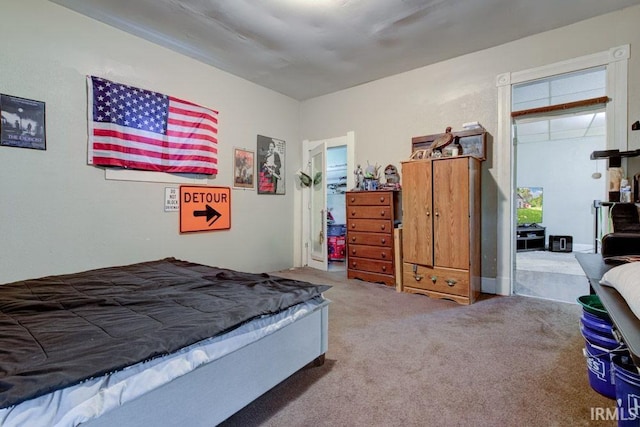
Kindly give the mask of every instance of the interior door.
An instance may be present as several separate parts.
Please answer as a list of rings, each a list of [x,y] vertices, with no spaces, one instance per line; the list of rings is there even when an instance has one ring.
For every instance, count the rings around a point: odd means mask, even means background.
[[[327,247],[327,228],[325,170],[326,170],[325,157],[326,144],[322,143],[310,150],[310,175],[313,179],[317,176],[322,177],[319,181],[315,179],[310,188],[309,213],[309,253],[308,265],[314,268],[324,270],[328,270]]]

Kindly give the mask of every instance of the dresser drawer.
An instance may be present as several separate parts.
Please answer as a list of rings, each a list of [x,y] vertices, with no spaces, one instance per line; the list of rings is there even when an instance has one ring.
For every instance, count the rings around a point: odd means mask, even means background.
[[[347,228],[348,232],[356,231],[365,232],[370,232],[385,233],[392,234],[393,230],[393,224],[391,220],[358,219],[347,219]]]
[[[386,260],[388,261],[393,260],[393,252],[392,247],[378,246],[374,246],[356,245],[352,244],[348,246],[348,257],[354,257],[365,258],[377,260]]]
[[[391,206],[351,206],[347,208],[347,212],[348,218],[358,218],[381,219],[391,219],[392,215]]]
[[[347,239],[347,243],[350,244],[371,245],[374,246],[384,246],[393,247],[393,236],[390,234],[373,233],[359,232],[348,232]]]
[[[382,205],[391,206],[393,199],[393,192],[388,192],[365,191],[361,192],[348,192],[346,199],[347,206],[356,205]]]
[[[417,265],[409,263],[403,263],[403,286],[408,287],[421,289],[466,297],[469,297],[470,291],[470,287],[469,272],[464,270],[457,270]]]
[[[383,261],[363,258],[349,257],[348,261],[349,269],[357,270],[376,273],[393,275],[394,273],[393,261]]]

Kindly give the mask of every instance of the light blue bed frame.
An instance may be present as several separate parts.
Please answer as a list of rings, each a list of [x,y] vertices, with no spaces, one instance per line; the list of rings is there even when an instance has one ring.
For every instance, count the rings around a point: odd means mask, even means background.
[[[207,364],[107,413],[82,425],[88,427],[173,427],[178,426],[201,427],[211,427],[220,423],[309,363],[321,364],[328,347],[328,306],[330,301],[326,300],[312,312],[283,328],[226,356]]]

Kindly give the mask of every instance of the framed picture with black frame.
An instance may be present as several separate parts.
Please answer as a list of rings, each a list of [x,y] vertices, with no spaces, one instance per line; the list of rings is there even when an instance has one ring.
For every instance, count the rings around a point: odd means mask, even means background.
[[[285,195],[285,141],[274,138],[258,135],[257,142],[258,194],[266,194]]]
[[[40,150],[46,150],[45,111],[45,103],[43,102],[4,94],[0,94],[0,146],[6,146],[35,149]]]

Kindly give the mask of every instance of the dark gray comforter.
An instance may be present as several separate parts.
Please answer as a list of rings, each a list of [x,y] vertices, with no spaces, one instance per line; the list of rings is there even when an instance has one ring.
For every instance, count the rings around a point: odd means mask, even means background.
[[[188,345],[230,330],[258,316],[272,314],[304,301],[317,297],[331,286],[318,285],[261,274],[244,273],[167,258],[163,260],[22,281],[0,286],[0,409],[72,384],[124,368],[129,365],[173,352]]]

